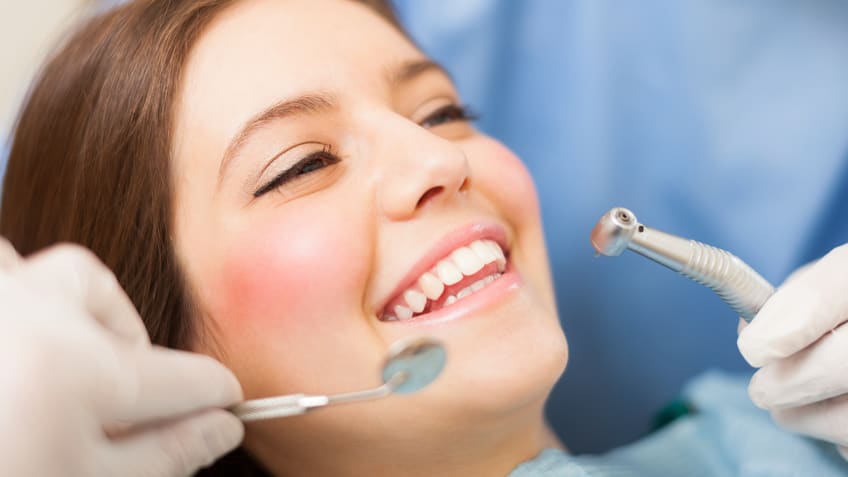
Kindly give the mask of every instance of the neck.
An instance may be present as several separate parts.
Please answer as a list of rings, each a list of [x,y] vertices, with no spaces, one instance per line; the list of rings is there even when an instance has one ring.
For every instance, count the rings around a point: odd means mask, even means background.
[[[448,424],[440,425],[436,433],[427,432],[428,437],[422,438],[419,432],[410,437],[401,424],[395,431],[396,438],[387,439],[385,434],[369,435],[369,429],[359,429],[356,436],[317,436],[307,437],[302,434],[300,439],[269,439],[267,434],[258,439],[248,435],[245,445],[274,476],[304,475],[323,476],[395,475],[401,474],[412,477],[431,476],[506,475],[519,464],[532,458],[546,447],[563,447],[543,419],[542,406],[538,405],[489,425],[476,422],[470,425],[466,420],[463,425]]]

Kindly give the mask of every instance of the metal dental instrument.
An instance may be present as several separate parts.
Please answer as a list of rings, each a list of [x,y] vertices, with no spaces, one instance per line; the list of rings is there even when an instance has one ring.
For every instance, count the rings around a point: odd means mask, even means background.
[[[775,290],[766,280],[741,260],[727,251],[692,240],[681,238],[640,224],[634,214],[626,208],[613,208],[604,215],[595,226],[591,234],[591,241],[598,254],[609,256],[618,256],[627,248],[712,289],[747,322],[751,321]]]
[[[296,394],[249,400],[231,407],[230,410],[243,422],[291,416],[303,414],[309,410],[333,405],[378,399],[394,394],[411,394],[427,386],[439,376],[446,362],[446,354],[443,346],[438,342],[430,338],[418,338],[396,342],[391,345],[381,373],[383,385],[367,390],[331,395],[316,395]]]

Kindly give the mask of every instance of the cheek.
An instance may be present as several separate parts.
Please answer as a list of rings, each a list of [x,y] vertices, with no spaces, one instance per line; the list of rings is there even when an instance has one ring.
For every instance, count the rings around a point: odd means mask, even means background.
[[[516,263],[520,263],[525,278],[534,284],[534,288],[540,292],[551,309],[555,309],[555,300],[541,220],[538,197],[534,182],[528,170],[518,157],[506,147],[494,139],[485,137],[475,145],[475,149],[468,152],[477,186],[489,200],[493,201],[498,211],[514,228],[517,235],[512,253]]]
[[[478,186],[488,196],[498,201],[498,208],[511,219],[519,223],[529,220],[540,226],[538,197],[535,185],[526,167],[516,155],[506,147],[494,139],[484,137],[480,142],[469,148],[468,153],[470,159],[474,177]]]
[[[351,308],[361,304],[361,290],[368,261],[367,251],[361,244],[367,241],[346,240],[354,234],[350,222],[300,209],[291,213],[281,213],[255,220],[255,225],[235,234],[224,254],[219,279],[212,284],[210,311],[230,344],[238,343],[238,337],[250,338],[242,341],[248,346],[271,337],[280,345],[300,345],[323,338],[330,338],[344,326],[342,317],[351,315]]]

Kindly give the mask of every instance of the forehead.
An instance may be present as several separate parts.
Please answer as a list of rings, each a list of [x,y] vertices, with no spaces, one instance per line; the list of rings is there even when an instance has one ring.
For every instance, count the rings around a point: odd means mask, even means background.
[[[231,131],[253,113],[283,98],[314,91],[328,91],[359,96],[379,93],[386,69],[401,62],[424,57],[406,38],[384,19],[367,7],[351,0],[242,0],[221,13],[207,27],[193,47],[185,68],[181,99],[178,109],[180,116],[188,115],[193,120],[215,118],[220,121],[219,127]]]
[[[257,73],[282,74],[293,83],[300,77],[302,83],[308,84],[330,72],[340,69],[366,69],[405,55],[420,55],[414,47],[389,23],[369,8],[353,0],[242,0],[220,14],[206,29],[194,46],[187,65],[190,72],[203,73],[202,68],[210,68],[219,73],[226,67],[230,79],[238,78],[248,82],[255,81]]]

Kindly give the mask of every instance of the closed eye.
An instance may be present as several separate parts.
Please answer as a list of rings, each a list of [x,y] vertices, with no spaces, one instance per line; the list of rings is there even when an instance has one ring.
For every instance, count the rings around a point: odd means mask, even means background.
[[[338,156],[331,151],[330,148],[325,146],[322,150],[314,152],[303,158],[289,168],[283,171],[262,186],[253,193],[255,199],[271,191],[279,188],[286,184],[313,173],[319,170],[337,163],[341,160]]]
[[[437,110],[428,116],[420,123],[422,127],[431,128],[446,123],[472,121],[479,119],[477,115],[470,111],[468,107],[455,104],[449,104]]]

